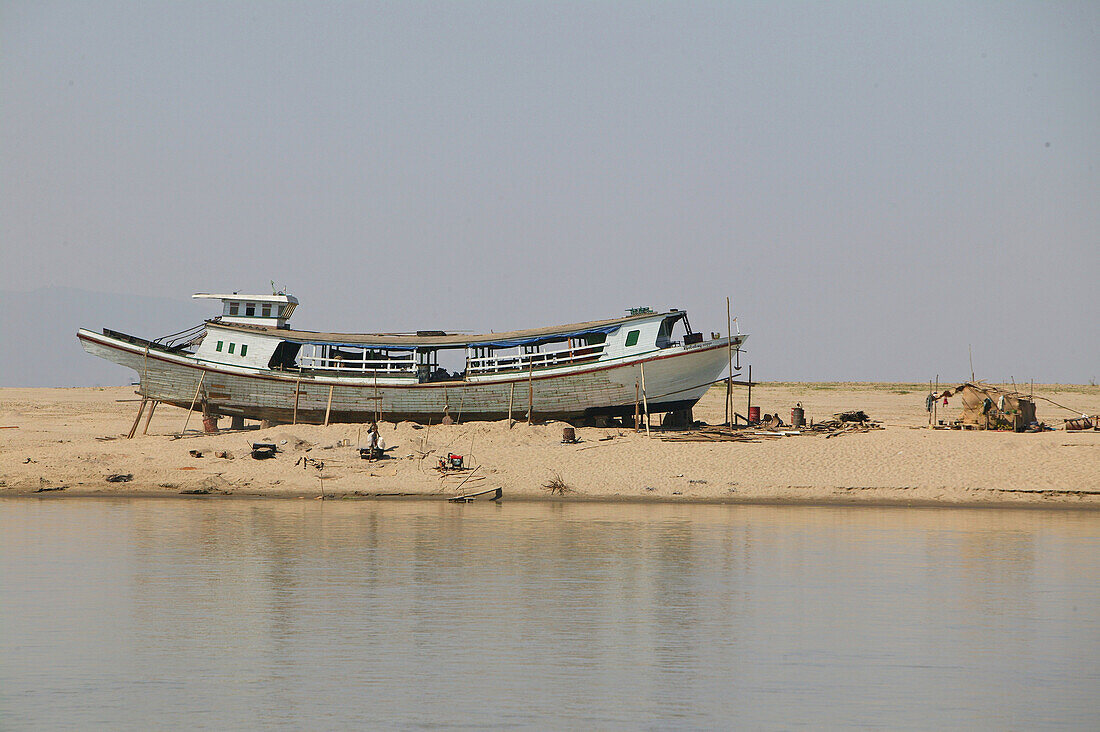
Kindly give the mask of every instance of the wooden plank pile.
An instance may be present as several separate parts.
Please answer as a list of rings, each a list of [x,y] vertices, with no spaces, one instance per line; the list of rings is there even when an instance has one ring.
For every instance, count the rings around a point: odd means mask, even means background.
[[[862,410],[835,414],[833,419],[796,429],[785,429],[778,427],[760,429],[744,428],[732,428],[722,425],[705,425],[697,429],[679,432],[661,434],[662,441],[675,442],[758,442],[802,435],[824,434],[827,439],[844,434],[861,433],[883,429],[881,423],[874,421]]]

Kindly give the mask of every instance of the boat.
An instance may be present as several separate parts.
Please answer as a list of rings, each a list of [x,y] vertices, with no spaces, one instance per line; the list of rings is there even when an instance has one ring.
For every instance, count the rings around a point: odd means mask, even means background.
[[[221,313],[192,328],[150,340],[107,329],[97,332],[82,328],[76,333],[85,351],[136,371],[139,394],[148,399],[191,409],[201,406],[204,415],[265,420],[274,423],[307,423],[391,421],[495,420],[515,417],[605,423],[614,417],[632,419],[640,402],[651,413],[671,413],[679,420],[690,420],[692,407],[738,355],[747,335],[712,333],[710,339],[691,329],[686,311],[633,308],[624,316],[560,326],[475,335],[440,331],[401,333],[327,333],[292,329],[289,321],[299,303],[295,296],[281,292],[269,295],[196,293],[193,298],[221,301]],[[453,372],[440,365],[440,356],[466,366]]]

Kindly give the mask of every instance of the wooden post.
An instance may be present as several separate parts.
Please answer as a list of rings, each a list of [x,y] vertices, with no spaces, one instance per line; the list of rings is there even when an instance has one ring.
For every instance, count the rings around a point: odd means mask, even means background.
[[[643,405],[645,413],[645,421],[647,437],[650,437],[650,424],[648,404],[646,393],[644,367],[644,362],[640,363],[641,377],[641,390]]]
[[[160,402],[156,400],[152,400],[150,406],[150,407],[144,426],[142,435],[146,435],[153,415],[154,410],[159,403]]]
[[[727,323],[728,357],[729,374],[727,384],[726,405],[727,425],[732,427],[733,423],[733,404],[732,400],[733,376],[732,337],[732,324],[730,308],[730,300],[727,295]]]
[[[634,430],[636,433],[639,431],[641,422],[640,415],[640,389],[638,380],[636,380],[635,408],[634,417]]]
[[[513,408],[514,392],[515,382],[513,381],[510,386],[510,390],[508,408],[508,426],[510,430],[513,425]]]
[[[936,376],[936,382],[935,393],[937,394],[937,398],[933,406],[933,415],[934,425],[938,425],[938,405],[939,401],[938,396],[938,373]]]
[[[131,439],[135,436],[138,425],[146,407],[148,399],[147,397],[143,397],[140,404],[139,409],[132,426],[127,436],[127,439]]]
[[[377,369],[374,370],[374,390],[375,412],[375,421],[376,423],[381,421],[381,405],[378,393],[378,384]]]
[[[932,405],[933,409],[929,409],[928,412],[929,426],[933,426],[933,411],[935,404],[937,400],[933,398]],[[929,386],[930,396],[935,396],[932,390],[932,380],[929,380]]]
[[[334,389],[334,384],[330,384],[330,388],[328,398],[325,415],[324,424],[327,427],[329,424],[330,413]]]
[[[196,388],[192,403],[190,405],[181,435],[185,434],[191,414],[197,401],[205,376],[205,370],[201,374],[200,379]]]
[[[529,399],[528,422],[529,425],[533,424],[533,360],[529,370]]]
[[[295,395],[293,412],[292,419],[292,425],[296,425],[299,402],[301,377],[299,377],[296,382],[295,391]]]
[[[748,422],[751,417],[751,400],[752,378],[751,363],[748,367],[748,369],[747,403],[746,420]]]

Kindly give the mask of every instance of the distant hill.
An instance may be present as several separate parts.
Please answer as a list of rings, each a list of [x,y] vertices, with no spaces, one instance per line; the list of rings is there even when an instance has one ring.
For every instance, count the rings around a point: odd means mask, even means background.
[[[194,325],[215,314],[210,302],[101,293],[69,288],[43,288],[28,292],[0,291],[0,386],[44,387],[125,385],[135,380],[135,372],[84,353],[76,337],[77,328],[83,327],[98,331],[105,327],[145,337],[158,337]]]

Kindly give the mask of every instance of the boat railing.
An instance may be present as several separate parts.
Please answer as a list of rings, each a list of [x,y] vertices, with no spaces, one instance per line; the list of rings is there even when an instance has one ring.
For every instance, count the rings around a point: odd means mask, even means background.
[[[206,322],[190,328],[163,336],[152,341],[153,344],[159,345],[168,350],[177,350],[187,346],[194,345],[201,341],[206,331]]]
[[[417,365],[414,353],[407,358],[371,360],[333,358],[305,355],[298,359],[299,365],[302,369],[389,374],[396,375],[416,375]]]
[[[522,371],[549,366],[556,366],[595,360],[603,354],[606,343],[569,348],[551,351],[503,356],[492,356],[467,358],[467,373],[472,375],[510,371]]]

